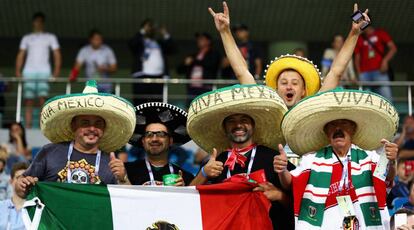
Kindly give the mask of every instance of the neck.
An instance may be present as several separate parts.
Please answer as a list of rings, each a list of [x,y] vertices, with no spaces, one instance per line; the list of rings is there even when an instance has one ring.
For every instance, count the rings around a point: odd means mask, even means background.
[[[22,208],[25,201],[25,199],[20,198],[20,197],[15,194],[14,194],[11,199],[11,200],[14,205],[16,210],[20,210]]]
[[[246,142],[242,143],[238,143],[232,142],[232,147],[235,148],[241,149],[249,146],[253,144],[253,140],[251,139],[247,140]]]
[[[150,165],[161,167],[166,165],[167,163],[168,165],[168,158],[167,154],[162,154],[158,156],[155,156],[147,154],[148,161],[152,164]]]
[[[76,141],[75,140],[74,147],[75,149],[81,152],[89,154],[96,154],[98,150],[98,145],[91,146],[83,145]]]
[[[336,153],[338,157],[344,157],[346,156],[348,152],[351,147],[351,144],[341,147],[333,147],[334,154],[335,153]]]

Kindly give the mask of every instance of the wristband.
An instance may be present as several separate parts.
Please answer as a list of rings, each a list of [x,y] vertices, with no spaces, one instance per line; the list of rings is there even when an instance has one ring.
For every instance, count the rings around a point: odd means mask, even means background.
[[[204,165],[201,170],[202,176],[206,178],[208,177],[206,173],[205,174]]]

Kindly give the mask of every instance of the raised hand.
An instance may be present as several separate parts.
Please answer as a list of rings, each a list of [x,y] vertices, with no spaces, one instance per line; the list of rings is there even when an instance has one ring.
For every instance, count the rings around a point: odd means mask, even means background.
[[[224,32],[222,31],[230,30],[230,22],[229,9],[226,2],[224,0],[223,3],[223,13],[215,13],[212,8],[209,7],[208,9],[211,15],[213,16],[216,28],[219,32]]]
[[[352,30],[354,33],[361,34],[362,32],[362,30],[360,29],[364,24],[369,23],[370,23],[370,19],[367,14],[368,14],[368,10],[367,8],[363,14],[364,18],[357,23],[353,22],[352,25]],[[358,12],[358,6],[355,2],[354,7],[354,14],[357,10]]]
[[[280,154],[274,157],[274,159],[273,163],[274,169],[276,173],[282,173],[287,170],[288,160],[286,152],[284,150],[282,145],[280,143],[278,146]]]
[[[214,148],[210,158],[206,165],[202,168],[204,168],[204,171],[207,176],[207,177],[212,178],[218,177],[222,172],[224,168],[223,167],[223,163],[220,161],[216,161],[217,154],[217,150]]]
[[[124,183],[127,181],[127,177],[126,170],[124,166],[124,164],[121,160],[116,158],[114,152],[111,152],[110,155],[110,159],[109,166],[112,172],[120,183]]]
[[[389,140],[383,139],[382,138],[381,142],[384,146],[384,151],[385,149],[386,156],[388,160],[393,161],[396,159],[398,152],[398,145],[394,143],[387,141]]]
[[[176,179],[174,186],[185,186],[185,183],[183,178],[183,174],[181,170],[179,170],[179,173],[180,177]]]

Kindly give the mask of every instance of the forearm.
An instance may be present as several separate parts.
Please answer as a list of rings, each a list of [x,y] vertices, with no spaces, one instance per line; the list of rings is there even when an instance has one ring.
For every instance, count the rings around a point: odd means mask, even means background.
[[[388,174],[386,178],[386,181],[392,182],[393,181],[396,174],[395,163],[395,161],[390,161],[388,164]]]
[[[53,76],[55,77],[59,76],[61,67],[61,55],[60,50],[55,50],[54,53],[54,67]]]
[[[284,172],[280,173],[278,173],[279,180],[283,188],[283,189],[287,190],[291,190],[292,177],[289,171],[285,170]]]
[[[396,53],[397,51],[397,47],[396,49],[395,44],[392,48],[391,46],[390,48],[386,55],[384,56],[383,61],[389,62],[393,57]]]
[[[24,59],[24,53],[20,52],[19,52],[16,58],[16,63],[15,70],[16,72],[20,72],[22,68]]]
[[[209,180],[207,178],[203,176],[201,170],[200,171],[195,178],[191,181],[190,186],[194,186],[204,184]]]
[[[341,49],[336,57],[333,61],[331,68],[326,77],[320,91],[325,91],[336,88],[338,86],[341,76],[347,67],[348,63],[351,59],[354,51],[354,49],[357,43],[359,34],[355,31],[351,30]]]
[[[223,44],[227,57],[234,72],[241,84],[256,84],[254,78],[250,72],[249,71],[246,62],[241,54],[239,49],[236,44],[232,35],[230,29],[228,29],[220,33]]]

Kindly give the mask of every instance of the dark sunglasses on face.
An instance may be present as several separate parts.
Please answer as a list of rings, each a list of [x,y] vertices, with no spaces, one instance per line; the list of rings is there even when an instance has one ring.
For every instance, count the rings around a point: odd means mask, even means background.
[[[146,131],[144,135],[145,138],[153,138],[155,136],[160,138],[164,138],[169,136],[169,134],[167,132],[163,131]]]

